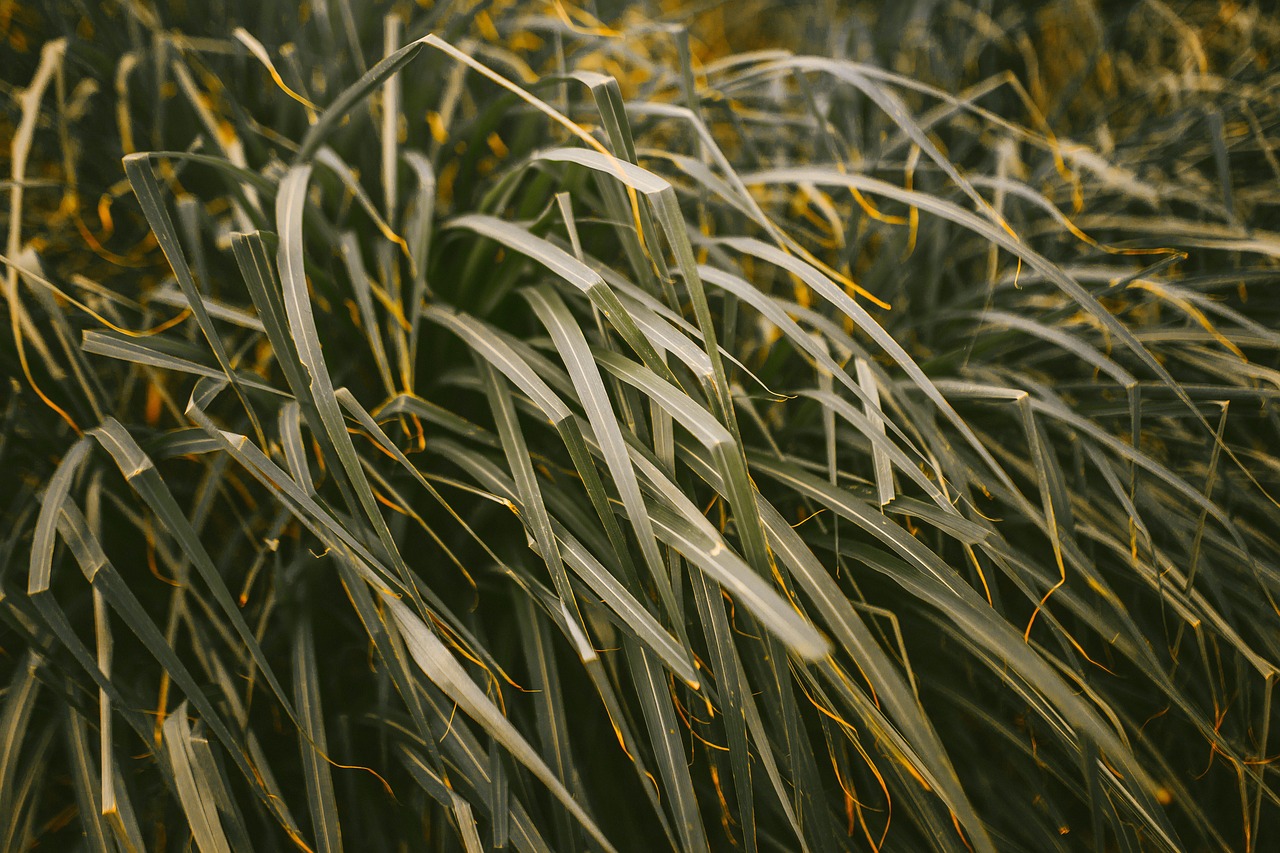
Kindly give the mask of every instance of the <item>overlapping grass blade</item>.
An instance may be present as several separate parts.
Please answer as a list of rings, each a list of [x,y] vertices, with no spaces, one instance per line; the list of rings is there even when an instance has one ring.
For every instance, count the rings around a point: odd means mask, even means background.
[[[305,10],[50,3],[51,14],[7,18],[2,79],[15,94],[4,295],[12,333],[0,356],[17,380],[0,401],[0,469],[7,475],[0,571],[0,848],[135,849],[182,842],[197,849],[626,849],[1265,849],[1280,801],[1272,745],[1280,568],[1274,527],[1280,370],[1274,285],[1275,29],[1270,9],[1158,4],[835,4],[824,10],[677,4],[553,4],[540,13],[501,4],[405,4],[376,14],[346,0]]]

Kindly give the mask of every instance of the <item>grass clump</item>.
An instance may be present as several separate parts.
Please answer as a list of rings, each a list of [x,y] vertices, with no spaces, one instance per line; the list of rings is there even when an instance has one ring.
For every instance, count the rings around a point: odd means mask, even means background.
[[[6,214],[2,543],[0,547],[0,848],[266,850],[837,850],[1266,849],[1280,831],[1272,705],[1280,648],[1280,466],[1276,72],[1280,20],[1251,4],[865,4],[802,11],[763,4],[316,3],[311,6],[50,3],[6,10]]]

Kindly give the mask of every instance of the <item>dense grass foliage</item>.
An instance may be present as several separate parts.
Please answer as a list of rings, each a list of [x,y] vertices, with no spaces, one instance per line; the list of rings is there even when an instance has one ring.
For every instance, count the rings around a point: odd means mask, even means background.
[[[1280,662],[1280,194],[1280,19],[1247,2],[865,4],[470,2],[47,2],[2,5],[6,206],[0,459],[0,850],[808,850],[1267,850],[1280,843],[1274,687]]]

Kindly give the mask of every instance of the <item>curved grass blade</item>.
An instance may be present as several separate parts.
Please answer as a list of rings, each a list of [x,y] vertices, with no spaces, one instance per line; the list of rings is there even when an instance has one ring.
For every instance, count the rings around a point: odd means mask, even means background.
[[[600,275],[584,263],[547,240],[537,237],[514,224],[486,215],[472,214],[455,218],[447,223],[447,227],[471,230],[535,260],[586,294],[607,318],[622,338],[651,369],[671,382],[675,379],[652,345],[639,329]]]
[[[475,684],[466,672],[429,628],[404,605],[394,598],[384,596],[383,600],[415,661],[429,679],[541,781],[581,825],[591,838],[609,853],[617,852],[587,813],[517,730]]]
[[[423,47],[425,40],[418,40],[401,48],[385,58],[367,71],[354,83],[342,91],[319,116],[303,138],[294,161],[295,165],[305,163],[313,157],[332,131],[360,101],[372,94],[377,88],[414,58]]]
[[[426,612],[418,586],[414,583],[377,504],[342,418],[323,353],[307,287],[303,252],[302,221],[307,186],[311,172],[310,164],[292,167],[282,182],[276,210],[281,236],[277,257],[277,262],[289,324],[298,347],[298,357],[311,390],[324,429],[351,484],[351,491],[373,530],[386,560],[393,566],[420,612]]]
[[[166,720],[164,726],[166,753],[175,778],[180,802],[186,815],[200,853],[231,853],[231,846],[224,832],[215,804],[215,796],[211,788],[212,782],[204,776],[194,751],[186,704],[184,701]]]
[[[500,440],[520,498],[527,525],[531,530],[536,549],[546,566],[562,603],[568,610],[576,626],[585,634],[585,629],[543,498],[533,469],[527,444],[517,419],[509,390],[494,368],[487,362],[481,362],[481,375],[498,430]],[[588,646],[587,662],[595,657],[595,651]]]
[[[633,681],[649,732],[649,741],[655,753],[655,759],[670,799],[673,822],[682,849],[688,853],[710,850],[684,753],[686,748],[679,734],[678,724],[666,682],[657,669],[648,652],[628,641],[624,641]]]
[[[156,471],[153,463],[119,422],[109,417],[101,426],[89,432],[110,454],[130,485],[148,505],[182,547],[211,593],[219,608],[240,638],[253,661],[291,719],[297,720],[296,713],[262,650],[257,638],[249,627],[226,586],[225,581],[202,544],[196,531],[183,513],[166,484]]]
[[[299,747],[306,772],[305,777],[313,829],[319,853],[339,853],[343,848],[341,827],[338,818],[337,804],[329,762],[324,712],[319,687],[319,673],[316,658],[313,630],[310,620],[305,617],[298,623],[293,640],[294,695],[300,714]]]
[[[522,293],[551,335],[577,390],[593,432],[604,455],[613,483],[618,490],[639,543],[644,560],[662,595],[668,613],[673,619],[679,613],[634,472],[627,455],[619,424],[584,335],[564,304],[551,288],[542,287]]]
[[[231,364],[223,342],[214,325],[188,265],[169,214],[160,195],[160,189],[152,170],[150,153],[138,153],[125,156],[123,163],[129,181],[187,300],[206,340],[240,400],[260,440],[265,442],[257,414],[246,397],[241,383]]]

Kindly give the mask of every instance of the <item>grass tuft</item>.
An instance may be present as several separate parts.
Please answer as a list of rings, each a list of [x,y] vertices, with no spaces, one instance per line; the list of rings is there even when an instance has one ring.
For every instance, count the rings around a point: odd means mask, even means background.
[[[1280,835],[1273,690],[1280,673],[1280,214],[1274,189],[1280,177],[1280,20],[1262,3],[650,3],[73,3],[1,6],[5,215],[0,530],[0,850],[405,850],[1268,850]]]

